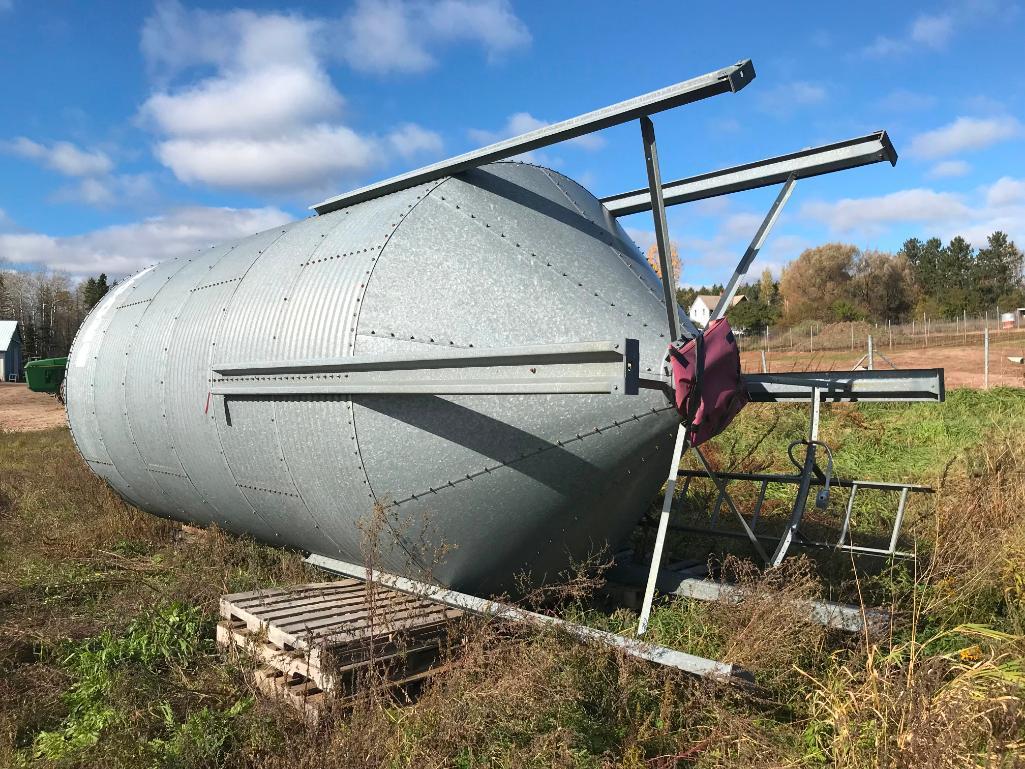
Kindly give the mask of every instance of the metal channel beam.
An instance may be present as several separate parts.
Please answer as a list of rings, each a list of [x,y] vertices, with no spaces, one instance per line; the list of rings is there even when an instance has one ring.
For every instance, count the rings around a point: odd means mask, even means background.
[[[830,371],[759,374],[744,374],[742,380],[752,402],[808,402],[814,388],[819,389],[821,402],[854,402],[865,401],[888,402],[945,401],[944,369],[930,369],[883,370],[852,372]]]
[[[801,179],[884,161],[896,164],[897,154],[885,131],[783,155],[682,179],[662,185],[665,206],[681,204],[746,190],[750,190],[785,182],[791,176]],[[616,217],[651,210],[650,192],[646,189],[638,189],[605,198],[601,200],[611,214]]]
[[[797,180],[792,174],[787,180],[764,218],[726,286],[711,316],[712,321],[722,318],[731,307],[733,299],[739,287],[740,280],[746,275],[748,270],[761,249],[766,239],[790,197]]]
[[[374,355],[327,359],[215,364],[211,370],[224,378],[213,380],[210,392],[216,395],[371,394],[496,394],[579,393],[637,394],[639,389],[639,342],[633,338],[615,342],[611,341],[476,349],[448,349],[431,356]]]
[[[383,195],[455,174],[459,172],[584,135],[642,117],[724,93],[740,91],[756,76],[751,60],[744,60],[734,65],[670,86],[496,143],[323,201],[311,207],[320,215]]]
[[[516,607],[374,570],[346,562],[314,554],[306,559],[308,563],[333,573],[379,583],[393,589],[456,608],[509,621],[556,627],[584,641],[601,643],[618,649],[630,656],[678,669],[696,675],[729,682],[750,683],[753,679],[750,673],[734,665],[692,655],[662,646],[645,642],[578,624],[559,618],[528,611]]]
[[[694,577],[686,571],[660,570],[657,575],[657,590],[664,595],[672,595],[704,601],[741,601],[749,597],[753,591],[738,585]],[[884,609],[857,606],[819,599],[809,599],[801,604],[807,607],[809,618],[818,624],[843,631],[857,633],[864,632],[866,618],[871,629],[877,629],[885,625],[890,616]],[[644,569],[641,565],[616,564],[605,575],[609,581],[630,586],[640,586],[644,581]]]

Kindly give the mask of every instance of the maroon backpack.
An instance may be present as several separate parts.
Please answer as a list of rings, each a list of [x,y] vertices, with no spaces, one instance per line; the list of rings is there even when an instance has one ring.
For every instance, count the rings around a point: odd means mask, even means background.
[[[734,335],[725,317],[711,322],[701,335],[687,342],[681,347],[669,346],[675,392],[675,404],[688,428],[688,445],[697,446],[723,431],[749,400],[742,382],[739,351]]]

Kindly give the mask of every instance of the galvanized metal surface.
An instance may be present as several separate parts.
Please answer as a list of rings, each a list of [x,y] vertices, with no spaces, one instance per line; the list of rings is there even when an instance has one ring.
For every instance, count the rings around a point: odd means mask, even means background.
[[[319,215],[416,185],[436,180],[489,163],[508,159],[524,153],[669,109],[720,94],[739,91],[754,79],[755,73],[751,60],[743,60],[734,65],[718,70],[639,96],[508,139],[465,154],[328,199],[312,207]]]
[[[808,402],[813,390],[818,390],[818,398],[824,402],[856,402],[860,401],[911,402],[922,401],[941,402],[945,400],[944,369],[905,369],[844,372],[832,371],[757,374],[744,374],[742,380],[752,402]]]
[[[884,130],[870,135],[803,150],[670,182],[663,185],[663,199],[666,206],[701,200],[722,195],[783,183],[789,178],[802,179],[884,161],[896,164],[897,154]],[[649,210],[652,206],[649,191],[646,187],[600,199],[611,214],[617,217]]]
[[[584,641],[595,642],[614,647],[630,656],[704,677],[729,683],[748,684],[754,682],[751,673],[735,665],[693,655],[667,647],[593,628],[556,617],[529,611],[508,604],[485,599],[346,562],[314,554],[307,558],[308,563],[330,572],[377,583],[392,589],[448,606],[509,621],[556,627]]]
[[[227,394],[225,372],[249,367],[387,357],[417,358],[490,348],[638,339],[640,376],[660,377],[667,340],[660,282],[620,226],[584,188],[552,171],[525,164],[499,163],[398,192],[157,265],[117,285],[90,314],[72,348],[68,376],[68,413],[75,440],[92,468],[135,505],[157,514],[250,534],[261,540],[349,561],[362,561],[361,543],[377,502],[386,509],[376,562],[387,571],[421,577],[426,573],[452,587],[481,592],[506,589],[517,572],[551,577],[571,560],[626,537],[666,476],[677,421],[675,409],[660,390],[642,389],[637,396],[535,394],[513,395],[350,395],[310,392]],[[329,385],[339,373],[313,371],[305,384]]]

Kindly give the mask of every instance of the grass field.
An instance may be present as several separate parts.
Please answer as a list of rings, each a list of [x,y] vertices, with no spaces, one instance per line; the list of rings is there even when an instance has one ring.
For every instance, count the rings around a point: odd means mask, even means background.
[[[907,529],[920,555],[915,564],[892,563],[868,572],[796,558],[767,574],[747,562],[743,547],[718,553],[724,570],[752,588],[740,604],[665,601],[654,611],[652,639],[684,650],[744,665],[755,673],[759,687],[745,690],[699,681],[575,642],[552,631],[501,628],[483,621],[472,624],[452,670],[435,679],[414,705],[402,708],[371,691],[351,710],[329,714],[318,727],[306,726],[292,710],[255,694],[242,667],[218,656],[211,639],[221,593],[320,579],[296,555],[217,533],[185,541],[173,525],[129,508],[86,469],[65,430],[0,434],[0,766],[176,767],[771,766],[902,767],[1019,766],[1025,754],[1025,422],[1025,390],[954,391],[945,405],[835,407],[824,411],[821,437],[835,449],[838,474],[933,483],[939,492],[913,506]],[[797,407],[750,407],[709,450],[718,467],[749,470],[786,467],[785,444],[804,433],[806,413]],[[808,623],[800,602],[824,594],[891,606],[896,620],[885,633],[850,638]],[[637,620],[630,611],[600,612],[577,590],[564,599],[559,610],[600,626],[625,631]],[[880,502],[858,524],[867,533],[887,526],[887,509]],[[701,542],[678,536],[672,555],[690,554]],[[691,509],[707,501],[707,491],[695,485]]]

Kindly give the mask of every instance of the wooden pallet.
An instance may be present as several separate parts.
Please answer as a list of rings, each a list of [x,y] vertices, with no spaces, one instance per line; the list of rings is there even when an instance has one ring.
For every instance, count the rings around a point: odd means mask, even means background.
[[[361,683],[370,678],[399,693],[438,671],[441,651],[450,640],[454,621],[463,615],[461,611],[423,599],[350,578],[336,581],[226,595],[221,598],[217,640],[222,647],[235,652],[243,650],[257,663],[254,675],[257,686],[267,694],[282,698],[315,720],[327,700],[344,701],[354,698]]]

